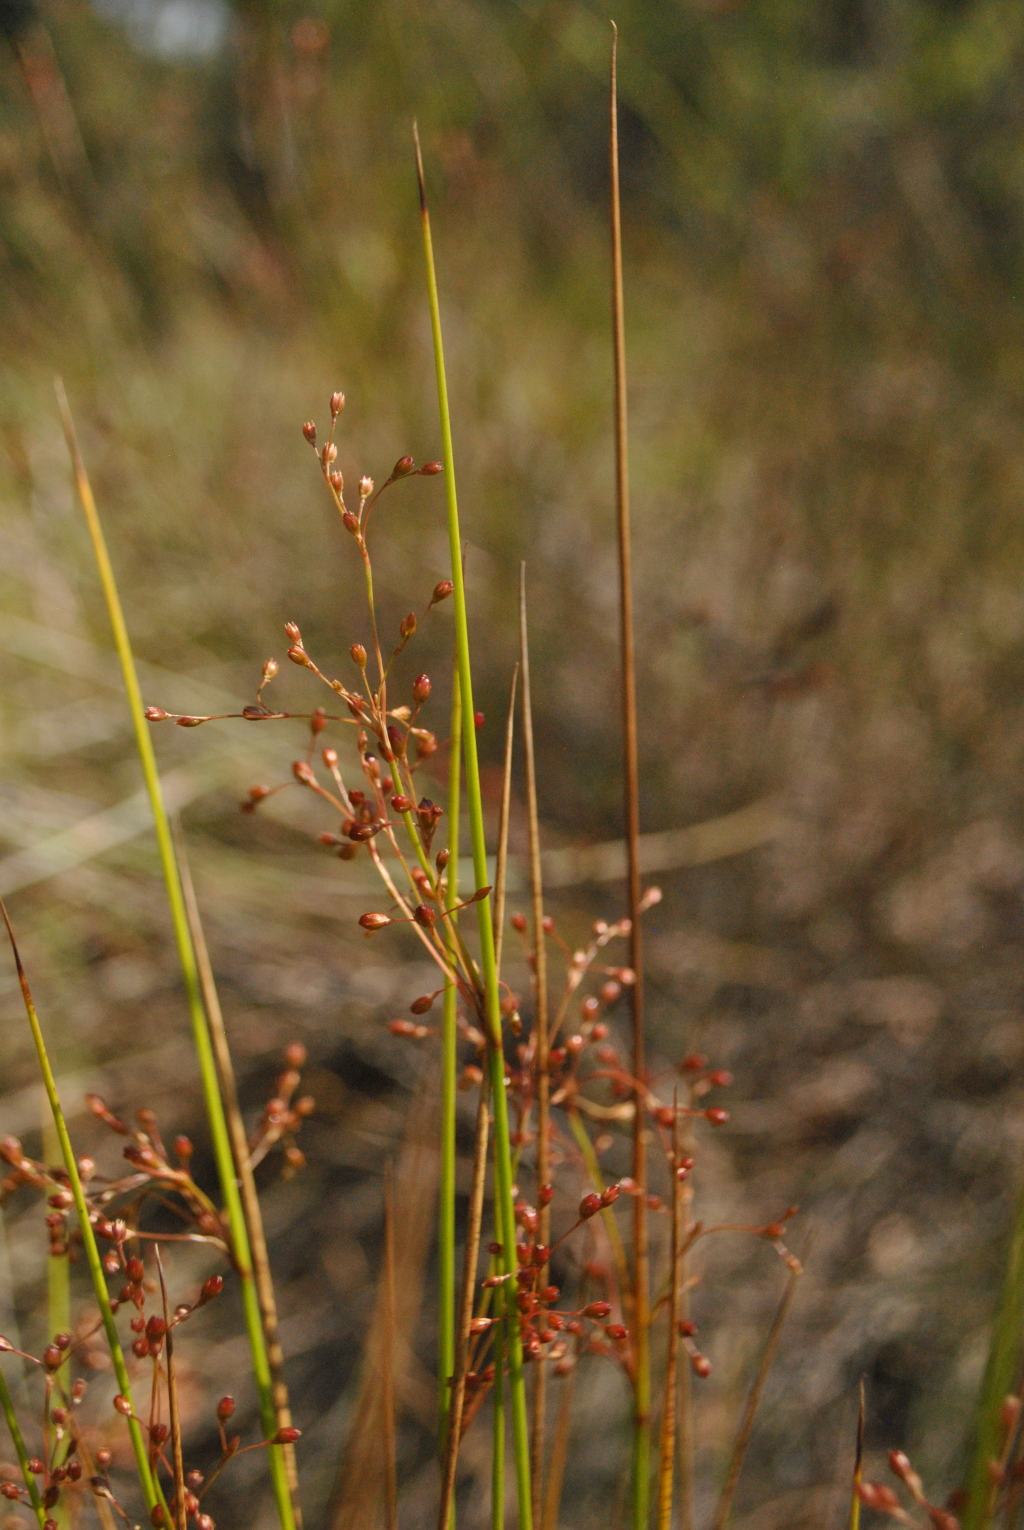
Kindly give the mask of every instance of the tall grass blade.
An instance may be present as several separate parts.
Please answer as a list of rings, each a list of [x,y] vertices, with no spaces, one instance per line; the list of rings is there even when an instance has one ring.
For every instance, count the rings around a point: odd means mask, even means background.
[[[45,1043],[6,907],[0,899],[0,909],[11,944],[24,1003],[69,1185],[73,1196],[85,1256],[102,1320],[120,1395],[132,1402],[130,1382],[108,1295],[106,1280],[88,1211],[78,1167],[64,1117]],[[127,1422],[137,1470],[147,1507],[151,1513],[162,1501],[162,1495],[149,1464],[145,1439],[133,1406]]]
[[[204,1005],[216,1059],[234,1161],[250,1243],[254,1279],[261,1313],[271,1376],[277,1428],[290,1428],[292,1421],[288,1392],[283,1372],[283,1355],[278,1336],[277,1306],[261,1210],[244,1123],[239,1103],[233,1062],[181,826],[176,814],[170,821],[177,865]],[[301,1530],[302,1520],[297,1498],[298,1480],[294,1445],[288,1444],[282,1447],[296,1525]]]
[[[534,963],[534,1071],[537,1107],[537,1135],[536,1168],[538,1187],[550,1183],[549,1086],[548,989],[540,842],[527,619],[526,564],[520,564],[520,664],[522,679],[522,703]],[[531,1465],[534,1519],[539,1524],[543,1506],[544,1444],[546,1417],[546,1366],[538,1364],[534,1371]],[[539,1198],[538,1242],[547,1247],[550,1243],[550,1208]],[[547,1269],[545,1265],[539,1284],[547,1284]]]
[[[211,1138],[230,1234],[265,1438],[271,1441],[278,1428],[270,1367],[257,1292],[253,1278],[251,1249],[232,1154],[230,1138],[219,1086],[213,1050],[170,829],[129,638],[112,567],[63,385],[58,377],[55,386],[79,498],[92,543],[126,689],[140,761],[154,819],[157,842],[183,976]],[[296,1530],[282,1446],[270,1444],[267,1451],[274,1495],[282,1530]]]
[[[445,1530],[452,1512],[458,1453],[461,1440],[467,1368],[481,1234],[488,1153],[489,1121],[488,1092],[485,1079],[481,1086],[477,1115],[472,1176],[456,1338],[456,1354],[443,1471],[442,1489],[438,1522],[439,1530]]]
[[[441,1148],[438,1220],[438,1263],[439,1305],[438,1328],[439,1454],[444,1455],[455,1361],[456,1120],[457,1108],[457,991],[454,983],[447,983],[443,997],[441,1044]],[[452,680],[451,735],[447,807],[449,860],[447,870],[446,907],[453,909],[457,902],[461,806],[462,704],[457,665]],[[453,968],[456,960],[453,935],[449,927],[458,916],[452,912],[446,922],[446,937]]]
[[[802,1271],[798,1268],[790,1268],[785,1289],[776,1311],[755,1379],[748,1396],[737,1434],[729,1467],[712,1523],[712,1530],[726,1530],[732,1505],[765,1383],[769,1374]]]
[[[1003,1406],[1005,1397],[1012,1392],[1024,1346],[1022,1319],[1024,1315],[1024,1191],[1022,1187],[1016,1209],[1005,1266],[1003,1285],[992,1329],[986,1366],[976,1408],[974,1444],[967,1483],[968,1501],[962,1517],[963,1530],[985,1530],[992,1520],[995,1496],[991,1465],[1000,1456]]]
[[[624,797],[629,915],[631,920],[630,962],[636,977],[630,989],[633,1041],[633,1076],[637,1083],[634,1125],[632,1176],[640,1191],[634,1196],[634,1232],[631,1330],[635,1360],[632,1495],[633,1530],[646,1530],[649,1510],[650,1440],[650,1300],[646,1186],[647,1180],[643,1083],[645,1071],[644,997],[639,850],[639,785],[627,429],[627,383],[625,350],[617,96],[617,29],[612,22],[609,137],[616,495],[620,583],[621,697],[624,755]]]
[[[490,899],[486,894],[477,901],[480,957],[494,1115],[494,1149],[502,1270],[511,1276],[515,1268],[516,1231],[508,1111],[504,1080],[503,1032]],[[457,653],[463,709],[468,717],[474,716],[468,625],[450,416],[434,258],[418,133],[415,138],[421,214],[439,406],[447,506]],[[509,1387],[520,1524],[521,1530],[532,1530],[529,1435],[521,1341],[514,1313],[507,1323],[506,1335]],[[488,887],[485,830],[475,727],[463,729],[466,787],[476,891]]]

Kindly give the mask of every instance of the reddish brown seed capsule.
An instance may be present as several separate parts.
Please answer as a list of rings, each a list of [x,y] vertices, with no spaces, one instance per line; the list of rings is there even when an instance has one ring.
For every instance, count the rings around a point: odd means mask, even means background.
[[[360,670],[364,670],[367,663],[367,652],[364,646],[359,643],[354,643],[350,649],[350,657]]]
[[[683,1058],[678,1066],[681,1071],[695,1073],[702,1071],[707,1065],[707,1057],[699,1053],[690,1053]]]
[[[550,1205],[554,1195],[554,1187],[550,1184],[544,1184],[539,1187],[538,1196],[538,1202],[539,1206],[544,1207]]]
[[[315,784],[316,779],[315,774],[311,766],[305,760],[299,760],[292,763],[293,774],[297,780],[304,784]]]
[[[113,1405],[114,1409],[124,1416],[129,1417],[132,1412],[132,1407],[130,1401],[122,1395],[118,1393],[113,1400]]]
[[[203,1513],[196,1517],[196,1522],[197,1530],[215,1530],[215,1522],[209,1514]]]
[[[42,1475],[45,1471],[45,1465],[41,1458],[33,1457],[28,1460],[28,1469],[31,1474],[36,1475]]]
[[[596,1301],[591,1303],[583,1309],[582,1316],[594,1319],[603,1319],[608,1317],[611,1311],[611,1304],[606,1301]]]
[[[485,714],[480,711],[475,711],[473,715],[474,725],[475,729],[478,730],[485,724]]]
[[[700,1377],[705,1378],[710,1375],[712,1367],[710,1361],[707,1356],[699,1353],[691,1356],[691,1366],[694,1373]]]
[[[342,517],[343,523],[346,529],[353,535],[358,535],[359,531],[359,522],[357,516],[349,511],[345,511]]]
[[[217,1405],[216,1411],[216,1415],[219,1422],[223,1423],[230,1419],[234,1413],[236,1408],[236,1404],[234,1398],[229,1395],[221,1398]]]
[[[359,923],[366,931],[376,931],[388,925],[392,922],[389,916],[382,913],[368,912],[359,917]]]
[[[0,1493],[6,1498],[10,1500],[17,1500],[19,1497],[19,1489],[15,1483],[6,1481],[0,1484]]]
[[[101,1469],[106,1469],[109,1465],[112,1458],[112,1451],[108,1448],[102,1447],[96,1451],[95,1457],[96,1463]]]
[[[344,488],[344,480],[343,475],[340,470],[334,469],[328,474],[328,480],[333,490],[340,496]]]
[[[712,1125],[720,1125],[725,1123],[729,1119],[729,1115],[728,1111],[720,1107],[712,1107],[704,1112],[705,1117]]]
[[[340,391],[336,391],[332,393],[330,400],[330,408],[332,419],[336,419],[339,414],[344,407],[345,403],[345,399],[344,394]]]
[[[732,1084],[733,1080],[732,1074],[728,1070],[720,1069],[711,1071],[707,1076],[707,1081],[714,1087],[726,1087]]]
[[[443,471],[443,463],[436,461],[425,463],[419,470],[420,474],[424,476],[435,476]]]
[[[416,922],[424,928],[428,929],[432,928],[436,920],[436,916],[433,910],[427,904],[418,904],[413,911],[413,916]]]
[[[400,635],[404,641],[409,640],[415,633],[417,629],[417,619],[414,612],[410,612],[400,623]]]
[[[154,722],[166,720],[169,716],[168,712],[159,707],[153,706],[145,708],[145,715],[148,721]]]
[[[305,438],[310,444],[315,446],[317,433],[315,423],[311,421],[307,421],[302,428],[302,432]]]
[[[412,1014],[417,1015],[421,1015],[427,1013],[432,1007],[435,996],[431,994],[418,997],[409,1007]]]
[[[620,1341],[628,1338],[628,1331],[625,1326],[618,1324],[611,1324],[606,1326],[605,1331],[606,1335],[613,1340]]]
[[[450,580],[442,580],[435,586],[432,596],[432,603],[439,603],[448,598],[452,595],[454,586]]]
[[[426,702],[431,693],[432,684],[428,675],[420,674],[413,683],[412,692],[414,700],[419,706]]]
[[[274,1437],[274,1443],[281,1444],[291,1444],[298,1440],[301,1436],[301,1432],[298,1428],[287,1426],[279,1429]]]
[[[310,721],[311,732],[314,736],[318,736],[324,729],[326,725],[326,717],[325,708],[318,706],[314,710],[311,716]]]
[[[579,1218],[588,1219],[601,1210],[602,1206],[601,1196],[594,1192],[590,1192],[581,1199],[579,1206]]]
[[[294,645],[288,649],[288,658],[294,663],[302,667],[312,667],[312,662],[302,646]]]
[[[521,913],[516,913],[511,916],[510,922],[513,928],[520,934],[525,933],[527,926],[527,921],[525,916]]]
[[[392,799],[392,806],[396,812],[403,814],[411,811],[413,805],[412,800],[403,794],[396,794]]]
[[[218,1296],[223,1289],[223,1277],[219,1275],[212,1275],[202,1284],[199,1301],[202,1304]]]
[[[125,1271],[127,1278],[132,1282],[137,1284],[143,1280],[145,1272],[144,1264],[141,1258],[137,1257],[132,1257],[126,1262]]]
[[[406,476],[413,471],[415,467],[415,463],[412,457],[407,455],[400,458],[396,463],[392,471],[392,478],[396,479]]]

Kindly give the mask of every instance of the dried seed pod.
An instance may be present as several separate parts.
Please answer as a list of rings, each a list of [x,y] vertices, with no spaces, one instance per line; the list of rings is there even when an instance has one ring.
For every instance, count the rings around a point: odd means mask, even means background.
[[[421,1015],[427,1013],[432,1008],[436,994],[428,994],[419,997],[412,1002],[409,1007],[412,1014],[417,1015]]]
[[[415,612],[410,612],[400,623],[399,631],[403,641],[408,641],[415,633],[417,629],[417,618]]]
[[[356,515],[349,511],[345,511],[342,517],[343,524],[352,536],[358,536],[360,528],[358,519]]]
[[[315,422],[308,421],[302,425],[302,433],[309,444],[315,446],[317,436]]]
[[[364,646],[359,643],[354,643],[350,649],[350,656],[357,667],[361,670],[365,670],[367,662],[367,652]]]
[[[581,1220],[589,1219],[602,1209],[602,1198],[597,1192],[588,1192],[581,1200],[579,1204],[578,1213]]]
[[[611,1304],[606,1301],[596,1301],[589,1304],[583,1309],[582,1316],[594,1319],[603,1319],[608,1317],[611,1311]]]
[[[359,923],[366,931],[376,931],[392,923],[391,917],[382,913],[368,912],[359,917]]]
[[[451,596],[454,588],[453,583],[449,580],[441,580],[433,589],[431,604],[440,603]]]
[[[312,662],[303,647],[296,645],[292,645],[288,650],[288,658],[294,663],[302,667],[307,667],[312,668]]]
[[[222,1292],[224,1283],[223,1277],[219,1275],[212,1275],[205,1280],[201,1288],[200,1295],[197,1305],[201,1305],[218,1296]]]
[[[443,463],[437,461],[433,461],[425,464],[419,469],[419,473],[424,476],[434,476],[443,472]]]
[[[412,692],[414,701],[419,705],[424,704],[430,696],[432,688],[432,683],[429,676],[425,674],[420,674],[413,683]]]
[[[396,463],[392,471],[391,478],[396,479],[406,476],[414,471],[415,465],[414,459],[407,455],[400,458]]]
[[[162,708],[154,706],[150,706],[145,709],[145,716],[148,721],[155,722],[167,720],[170,714]]]
[[[278,1444],[291,1444],[298,1440],[301,1436],[301,1431],[297,1428],[289,1426],[279,1428],[272,1441]]]
[[[330,400],[330,408],[332,420],[337,418],[344,407],[345,403],[345,399],[344,394],[340,391],[336,391],[332,393]]]

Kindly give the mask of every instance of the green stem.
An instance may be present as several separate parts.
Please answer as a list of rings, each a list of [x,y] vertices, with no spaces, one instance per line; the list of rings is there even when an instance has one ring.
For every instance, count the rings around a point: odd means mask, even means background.
[[[213,1148],[230,1233],[265,1438],[271,1441],[278,1430],[272,1378],[252,1264],[249,1239],[236,1175],[206,1013],[203,1005],[199,977],[162,789],[126,625],[108,552],[62,384],[57,380],[57,393],[81,505],[87,522],[123,676],[142,769],[154,819],[158,849],[183,976]],[[282,1530],[296,1530],[282,1447],[272,1444],[268,1447],[269,1469]]]
[[[100,1310],[120,1394],[131,1403],[132,1395],[125,1361],[110,1304],[106,1281],[91,1222],[77,1163],[66,1125],[44,1039],[5,906],[0,899],[0,908],[11,942],[27,1015],[36,1049],[38,1061],[78,1219],[83,1246],[97,1302]],[[132,1416],[127,1420],[138,1473],[148,1509],[152,1511],[163,1500],[148,1461],[146,1443],[132,1404]]]
[[[35,1515],[41,1528],[45,1523],[46,1515],[34,1476],[29,1468],[29,1459],[5,1375],[0,1367],[0,1402],[16,1452]]]
[[[439,1448],[444,1451],[450,1399],[450,1384],[455,1362],[455,1213],[456,1167],[457,1041],[457,989],[451,981],[444,990],[441,1055],[441,1153],[439,1199],[439,1327],[438,1350],[439,1416]],[[445,903],[450,910],[458,900],[457,872],[459,853],[462,705],[457,668],[453,677],[448,799],[448,878]],[[457,961],[453,932],[448,928],[446,936],[453,971]],[[458,916],[450,915],[448,925]]]
[[[1006,1259],[1003,1286],[991,1334],[988,1357],[976,1410],[975,1443],[967,1485],[968,1501],[962,1520],[963,1530],[983,1530],[991,1523],[995,1496],[990,1464],[999,1459],[1003,1404],[1006,1396],[1014,1391],[1022,1349],[1021,1322],[1024,1311],[1024,1191],[1022,1187],[1016,1210]]]
[[[467,798],[476,890],[487,887],[486,842],[475,728],[467,613],[451,427],[434,257],[418,139],[416,143],[422,221],[444,464],[458,666],[463,708],[470,724],[463,730]],[[485,1022],[488,1034],[494,1118],[496,1184],[503,1272],[511,1274],[515,1268],[516,1227],[512,1191],[511,1153],[506,1092],[501,1011],[490,898],[486,896],[477,901],[477,907]],[[532,1530],[528,1418],[521,1342],[513,1308],[507,1327],[509,1384],[520,1530]]]
[[[493,1361],[495,1368],[493,1391],[492,1494],[492,1530],[504,1530],[505,1518],[505,1432],[506,1428],[504,1396],[504,1335],[502,1325],[497,1325],[493,1331]],[[501,1287],[497,1289],[495,1309],[505,1300]]]

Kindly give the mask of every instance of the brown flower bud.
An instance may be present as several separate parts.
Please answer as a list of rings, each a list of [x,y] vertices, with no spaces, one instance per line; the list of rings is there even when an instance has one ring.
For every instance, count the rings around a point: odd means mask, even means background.
[[[596,1301],[589,1304],[583,1310],[582,1316],[594,1319],[603,1319],[609,1316],[611,1309],[611,1304],[606,1301]]]
[[[202,1285],[198,1304],[202,1305],[216,1297],[222,1292],[224,1283],[222,1275],[214,1275],[207,1278]]]
[[[373,493],[374,483],[373,478],[367,475],[363,475],[359,481],[359,494],[361,500],[365,500]]]
[[[298,1428],[290,1426],[286,1426],[279,1429],[273,1438],[273,1442],[279,1444],[291,1444],[298,1440],[301,1436],[301,1432]]]
[[[579,1217],[583,1220],[589,1219],[599,1211],[602,1205],[601,1196],[595,1192],[590,1192],[581,1199],[579,1206]]]
[[[359,923],[364,929],[370,932],[378,930],[390,924],[392,920],[388,915],[377,912],[368,912],[359,917]]]
[[[432,909],[427,905],[421,903],[414,908],[413,912],[413,916],[416,922],[422,927],[426,929],[431,929],[435,923],[436,915]]]
[[[315,423],[311,421],[307,421],[302,428],[302,432],[305,438],[311,445],[315,446],[316,442],[316,428]]]
[[[176,725],[185,728],[189,728],[199,726],[202,722],[207,720],[202,717],[190,715],[175,717]]]
[[[432,685],[429,676],[421,673],[414,681],[412,691],[414,701],[420,705],[426,702],[431,693]]]
[[[454,587],[450,580],[442,580],[434,587],[431,604],[440,603],[452,595]]]
[[[357,517],[351,511],[345,511],[342,517],[343,523],[345,527],[352,535],[357,536],[359,533],[359,522]]]
[[[723,1125],[729,1118],[729,1112],[721,1107],[712,1107],[704,1112],[705,1117],[712,1125]]]
[[[310,785],[315,784],[316,780],[312,767],[305,760],[298,760],[293,763],[293,774],[297,780],[304,784]]]
[[[285,633],[291,643],[301,645],[302,641],[300,629],[294,622],[287,622],[284,627]]]
[[[399,631],[402,639],[406,641],[414,635],[417,629],[417,619],[414,612],[410,612],[400,623]]]
[[[169,715],[164,709],[154,706],[150,706],[145,709],[145,715],[146,719],[152,722],[167,720]]]
[[[403,456],[396,463],[392,471],[392,478],[396,479],[406,476],[414,470],[415,466],[414,459],[410,456]]]
[[[328,480],[332,488],[340,497],[344,489],[344,480],[343,475],[340,470],[335,469],[330,472],[328,476]]]
[[[419,997],[413,1001],[410,1007],[410,1012],[415,1015],[421,1015],[428,1012],[432,1007],[436,995],[428,994]]]
[[[340,391],[336,391],[332,393],[330,400],[330,408],[332,419],[336,419],[344,407],[345,403],[345,399],[344,394]]]
[[[359,643],[354,643],[350,649],[350,656],[352,660],[360,670],[365,670],[367,662],[367,652],[364,646]]]
[[[326,468],[337,458],[337,448],[333,442],[327,442],[323,447],[321,451],[321,459],[322,465]]]
[[[294,645],[288,649],[288,658],[294,663],[303,667],[312,667],[312,662],[303,647],[298,645]]]
[[[424,476],[435,476],[443,471],[443,463],[436,461],[425,463],[419,470],[420,474]]]
[[[229,1395],[221,1398],[216,1407],[216,1416],[219,1423],[224,1423],[233,1416],[236,1409],[236,1404],[234,1398]]]
[[[393,809],[401,814],[409,813],[413,806],[412,800],[403,794],[397,794],[391,798]]]
[[[113,1400],[113,1405],[114,1409],[127,1418],[132,1415],[132,1406],[129,1400],[121,1394],[117,1394]]]

